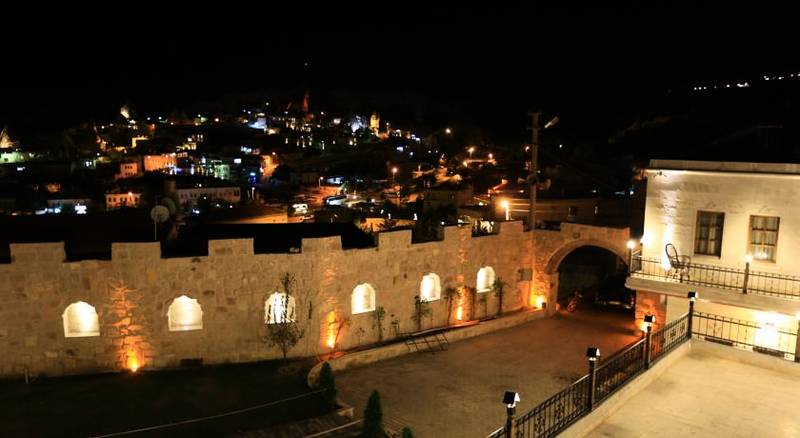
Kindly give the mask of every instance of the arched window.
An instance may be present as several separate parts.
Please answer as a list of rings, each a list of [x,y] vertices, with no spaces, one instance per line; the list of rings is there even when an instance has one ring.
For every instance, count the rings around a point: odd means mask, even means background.
[[[270,324],[290,322],[295,322],[295,298],[285,293],[275,292],[268,297],[265,303],[265,323]]]
[[[482,293],[491,291],[494,286],[495,280],[495,273],[493,268],[489,266],[486,266],[479,269],[477,276],[476,286],[477,292]]]
[[[65,310],[62,316],[64,328],[64,333],[65,337],[86,337],[99,336],[99,323],[98,316],[94,307],[82,301],[78,301],[69,305]]]
[[[424,301],[433,301],[441,299],[441,288],[440,279],[438,275],[434,273],[430,273],[423,276],[420,285],[420,299]]]
[[[351,306],[352,314],[356,314],[368,312],[375,310],[376,305],[375,292],[374,288],[369,283],[361,283],[354,288],[351,297]]]
[[[200,305],[197,300],[184,295],[175,298],[168,308],[168,325],[169,331],[182,331],[199,330],[203,328],[203,313]]]

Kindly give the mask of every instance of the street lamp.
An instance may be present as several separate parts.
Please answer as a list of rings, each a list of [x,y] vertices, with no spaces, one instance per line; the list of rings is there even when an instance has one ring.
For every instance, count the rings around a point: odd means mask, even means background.
[[[515,416],[515,411],[517,404],[521,401],[520,397],[518,393],[513,391],[505,391],[502,402],[506,405],[507,411],[507,415],[505,429],[505,437],[510,438],[516,436],[514,428],[515,424],[514,418]]]
[[[510,204],[509,200],[505,199],[501,201],[501,206],[504,208],[505,212],[505,220],[508,221],[510,220]]]
[[[474,151],[475,151],[475,147],[473,146],[468,149],[468,151],[470,155],[470,159],[472,159]]]
[[[493,160],[493,155],[494,154],[490,153],[488,155],[489,160]]]
[[[398,173],[398,168],[396,167],[394,167],[391,169],[392,173],[392,181],[394,184],[395,180],[395,178],[397,171]]]
[[[452,132],[451,127],[450,129],[449,127],[445,129],[445,133],[449,135],[453,133]]]

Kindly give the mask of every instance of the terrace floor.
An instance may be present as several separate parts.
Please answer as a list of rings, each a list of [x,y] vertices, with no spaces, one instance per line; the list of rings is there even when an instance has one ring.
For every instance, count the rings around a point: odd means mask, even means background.
[[[360,416],[373,389],[380,392],[385,424],[397,432],[408,425],[418,437],[484,437],[502,425],[505,420],[505,408],[500,401],[505,390],[517,390],[523,398],[517,412],[525,412],[586,373],[588,364],[585,358],[586,346],[596,345],[609,354],[639,338],[630,312],[586,308],[572,314],[562,312],[551,318],[539,320],[451,344],[446,352],[416,353],[344,371],[335,375],[341,399],[355,407],[356,417]]]
[[[800,392],[800,381],[797,376],[742,363],[701,352],[694,351],[689,355],[679,360],[653,382],[630,399],[588,435],[594,437],[613,437],[617,438],[638,437],[715,436],[726,437],[800,437],[800,417],[798,413],[797,396]]]

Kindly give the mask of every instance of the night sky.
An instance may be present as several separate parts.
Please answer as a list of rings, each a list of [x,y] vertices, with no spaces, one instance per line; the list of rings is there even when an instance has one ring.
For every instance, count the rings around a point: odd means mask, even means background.
[[[661,6],[573,9],[564,7],[514,6],[491,11],[457,6],[416,8],[399,3],[388,8],[375,2],[321,7],[309,3],[300,11],[271,6],[221,10],[193,6],[191,11],[170,11],[146,5],[97,16],[95,10],[66,21],[57,14],[10,22],[19,28],[6,52],[0,101],[0,123],[19,128],[61,129],[89,119],[108,120],[126,102],[141,114],[182,109],[204,109],[208,102],[249,100],[273,95],[280,103],[310,88],[316,109],[379,111],[398,120],[481,125],[501,141],[521,141],[525,135],[526,112],[534,108],[561,115],[589,131],[615,125],[619,117],[649,108],[701,81],[747,78],[770,72],[795,71],[794,35],[779,10],[739,11],[739,16],[729,16],[729,9],[702,9],[670,3]]]

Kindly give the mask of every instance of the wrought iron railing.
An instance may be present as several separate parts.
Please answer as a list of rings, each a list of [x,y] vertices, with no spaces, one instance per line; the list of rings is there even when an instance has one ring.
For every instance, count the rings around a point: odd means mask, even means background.
[[[644,257],[634,253],[631,257],[631,266],[630,273],[632,277],[651,278],[693,285],[735,290],[745,293],[752,293],[789,298],[800,299],[800,277],[759,271],[750,270],[747,263],[745,269],[695,263],[680,264],[675,267],[658,259]]]
[[[602,402],[650,366],[652,362],[665,356],[676,347],[689,339],[688,314],[653,332],[639,340],[610,356],[595,367],[590,368],[591,372],[514,420],[515,438],[548,438],[556,435],[593,410],[596,405]],[[488,438],[503,438],[508,436],[505,426],[491,433]]]
[[[528,438],[553,436],[564,429],[583,416],[591,409],[588,402],[589,392],[589,376],[585,375],[568,387],[541,403],[532,410],[516,419],[517,438]]]
[[[662,328],[653,332],[651,336],[650,355],[650,363],[654,363],[661,358],[688,339],[690,335],[689,330],[689,320],[688,315],[668,323]]]
[[[798,334],[796,330],[778,327],[772,322],[766,322],[762,324],[711,314],[694,311],[693,316],[693,322],[692,331],[694,336],[704,340],[771,355],[791,360],[795,360],[797,352],[795,351]]]
[[[642,339],[604,361],[597,366],[596,371],[595,396],[598,403],[612,394],[645,368],[644,353],[644,339]]]

